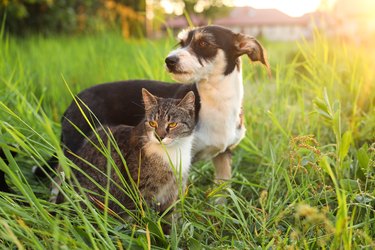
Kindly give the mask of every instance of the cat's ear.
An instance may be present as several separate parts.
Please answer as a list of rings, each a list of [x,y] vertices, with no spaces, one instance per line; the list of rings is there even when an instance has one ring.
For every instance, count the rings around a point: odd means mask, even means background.
[[[158,104],[157,99],[157,98],[144,88],[142,88],[142,92],[143,100],[145,108],[146,111],[150,109],[152,107]]]
[[[189,91],[181,101],[179,102],[178,106],[183,107],[186,109],[194,110],[195,108],[195,95],[193,91]]]

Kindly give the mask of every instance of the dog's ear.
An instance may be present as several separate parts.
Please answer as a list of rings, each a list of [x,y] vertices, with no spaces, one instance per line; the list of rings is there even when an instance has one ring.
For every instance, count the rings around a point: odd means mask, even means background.
[[[147,111],[154,106],[157,105],[158,101],[157,102],[157,97],[153,95],[148,91],[144,88],[142,88],[142,94],[145,110]]]
[[[257,62],[258,61],[262,63],[267,69],[269,76],[270,74],[270,67],[267,59],[266,52],[261,45],[254,37],[250,36],[240,33],[239,33],[235,35],[235,46],[239,57],[240,56],[244,54],[247,54],[251,61]]]

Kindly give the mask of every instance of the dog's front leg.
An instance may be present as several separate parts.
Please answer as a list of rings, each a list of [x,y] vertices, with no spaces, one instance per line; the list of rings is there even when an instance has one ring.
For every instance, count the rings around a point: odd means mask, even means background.
[[[219,154],[212,159],[215,169],[215,182],[217,183],[221,183],[225,181],[227,181],[231,179],[231,174],[232,154],[230,150],[230,149],[228,149],[222,153]]]

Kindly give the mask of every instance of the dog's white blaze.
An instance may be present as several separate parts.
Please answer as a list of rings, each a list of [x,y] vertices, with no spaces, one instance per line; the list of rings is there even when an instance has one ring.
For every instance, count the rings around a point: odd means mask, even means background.
[[[189,170],[191,163],[192,154],[191,153],[192,143],[193,145],[194,134],[191,135],[183,138],[177,139],[171,143],[164,146],[158,142],[151,141],[150,143],[146,144],[145,152],[148,154],[155,154],[162,158],[166,162],[172,161],[171,162],[176,171],[177,176],[175,177],[179,178],[181,172],[183,182],[183,186],[185,186]]]
[[[193,150],[192,154],[196,156],[196,160],[209,159],[218,154],[225,151],[229,147],[239,143],[244,136],[246,130],[244,126],[239,127],[241,110],[244,90],[243,89],[241,66],[239,69],[235,68],[232,73],[226,76],[218,72],[225,72],[223,70],[227,63],[223,51],[220,50],[214,62],[215,67],[208,79],[203,79],[197,83],[198,90],[201,100],[201,108],[199,112],[199,120],[196,129],[193,145]]]
[[[191,29],[187,28],[188,29],[184,29],[178,33],[177,38],[180,40],[186,40],[188,38],[188,34]]]

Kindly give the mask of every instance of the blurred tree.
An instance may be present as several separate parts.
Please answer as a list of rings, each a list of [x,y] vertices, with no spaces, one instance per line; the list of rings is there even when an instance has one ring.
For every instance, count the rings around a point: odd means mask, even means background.
[[[165,15],[165,10],[162,5],[163,0],[0,0],[0,17],[2,21],[5,18],[5,29],[13,34],[21,35],[31,33],[70,33],[95,32],[110,29],[121,29],[122,33],[124,37],[135,36],[142,36],[146,34],[146,29],[148,35],[153,35],[162,25]],[[183,8],[190,15],[200,15],[209,20],[225,14],[230,10],[224,3],[230,3],[231,0],[169,0],[169,3],[178,3],[175,5],[180,7],[180,14]]]
[[[104,3],[105,8],[99,9],[100,16],[104,18],[104,20],[110,20],[113,24],[119,23],[121,27],[122,35],[126,38],[130,37],[131,35],[136,36],[143,36],[145,33],[145,1],[128,1],[122,0],[118,1],[110,0],[106,0]]]
[[[41,32],[45,33],[56,32],[73,32],[78,24],[78,17],[79,12],[93,10],[98,7],[96,1],[84,0],[77,1],[73,0],[20,0],[18,1],[4,1],[0,2],[0,12],[2,16],[6,14],[6,21],[5,26],[8,31],[17,34],[23,34],[31,32]]]
[[[185,12],[190,15],[195,14],[204,16],[206,19],[211,20],[224,15],[228,14],[231,8],[226,4],[231,3],[231,1],[219,0],[171,0],[171,2],[176,2],[174,3],[183,2]]]
[[[68,33],[79,32],[89,32],[112,28],[120,27],[125,36],[144,34],[144,28],[145,0],[54,0],[19,0],[15,1],[7,0],[0,1],[0,2],[0,18],[3,20],[6,16],[5,27],[9,32],[16,34],[24,34],[36,32],[41,33],[49,33],[64,32]]]

